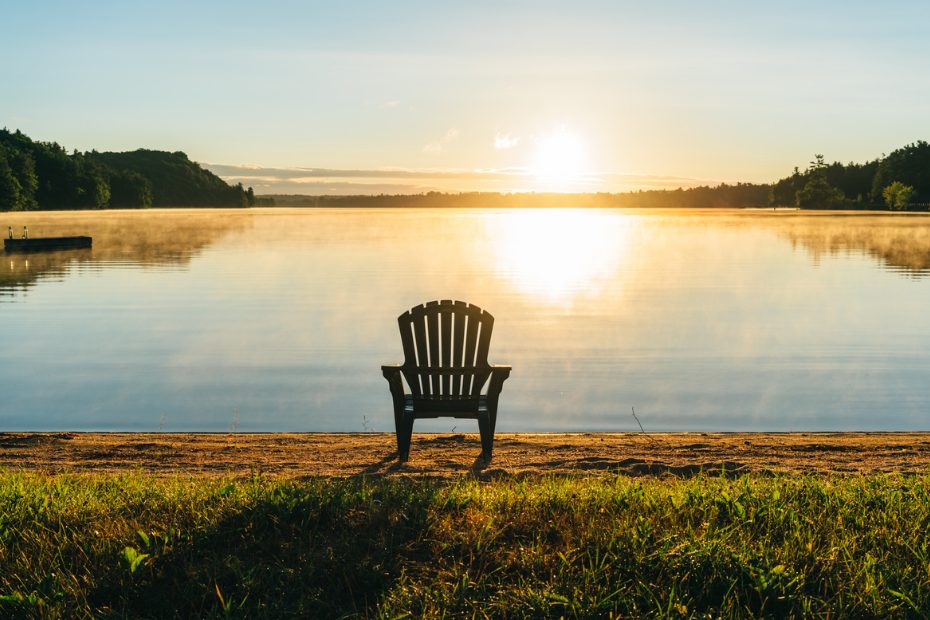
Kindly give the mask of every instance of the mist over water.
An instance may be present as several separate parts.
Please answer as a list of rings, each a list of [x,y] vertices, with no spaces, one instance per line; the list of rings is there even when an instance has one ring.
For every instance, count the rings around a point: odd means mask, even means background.
[[[378,365],[403,359],[395,318],[409,307],[433,299],[460,299],[479,305],[496,316],[489,361],[515,367],[500,396],[499,431],[638,431],[632,406],[647,430],[927,430],[930,425],[930,279],[930,217],[738,211],[257,209],[0,214],[0,231],[29,225],[30,236],[93,235],[93,250],[1,256],[0,293],[0,430],[332,431],[393,430],[391,401]],[[417,421],[416,430],[476,432],[473,420]]]

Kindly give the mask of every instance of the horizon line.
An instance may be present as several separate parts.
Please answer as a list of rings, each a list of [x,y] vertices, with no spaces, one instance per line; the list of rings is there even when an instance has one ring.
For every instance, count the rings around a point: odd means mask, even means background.
[[[282,167],[242,164],[205,163],[201,164],[228,183],[252,187],[256,194],[325,196],[330,195],[416,195],[436,191],[444,193],[539,193],[562,194],[609,193],[716,186],[723,184],[759,183],[755,181],[738,181],[671,175],[639,173],[597,172],[580,174],[570,178],[553,180],[542,178],[529,168],[517,167],[477,169],[371,168]]]

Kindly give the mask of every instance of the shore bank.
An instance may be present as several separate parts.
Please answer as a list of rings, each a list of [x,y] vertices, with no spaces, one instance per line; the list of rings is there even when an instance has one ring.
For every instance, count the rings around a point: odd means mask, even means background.
[[[63,433],[0,433],[0,469],[29,471],[113,473],[135,471],[166,475],[185,474],[231,476],[247,476],[258,473],[286,477],[410,476],[448,478],[467,476],[574,474],[690,477],[702,473],[813,473],[842,475],[927,472],[930,467],[930,433],[595,433],[563,434],[497,433],[493,460],[488,466],[479,461],[480,443],[476,434],[414,434],[409,463],[397,463],[394,433],[98,433],[69,432]]]

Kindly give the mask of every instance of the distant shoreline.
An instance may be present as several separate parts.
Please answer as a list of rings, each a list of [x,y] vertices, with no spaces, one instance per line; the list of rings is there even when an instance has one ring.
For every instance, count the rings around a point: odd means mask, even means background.
[[[15,224],[21,220],[48,215],[79,216],[83,214],[103,216],[107,214],[169,214],[187,211],[208,213],[233,212],[244,214],[293,210],[350,210],[354,209],[409,210],[522,210],[544,209],[611,210],[634,212],[670,212],[711,214],[717,212],[745,212],[751,214],[763,214],[834,215],[838,216],[861,215],[919,216],[930,215],[930,209],[912,210],[892,210],[879,208],[859,209],[806,209],[798,207],[768,207],[750,206],[738,207],[618,206],[585,204],[581,205],[547,204],[508,206],[493,204],[482,205],[470,204],[361,204],[348,201],[340,204],[280,204],[272,206],[235,207],[189,206],[172,207],[87,209],[56,209],[21,211],[0,211],[0,224],[8,222]]]

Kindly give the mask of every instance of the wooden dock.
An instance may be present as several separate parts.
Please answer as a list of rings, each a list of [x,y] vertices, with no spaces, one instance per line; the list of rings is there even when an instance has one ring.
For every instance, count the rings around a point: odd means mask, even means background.
[[[92,237],[86,236],[68,236],[66,237],[15,238],[8,238],[4,240],[4,248],[6,252],[11,253],[37,252],[69,249],[92,248]]]

